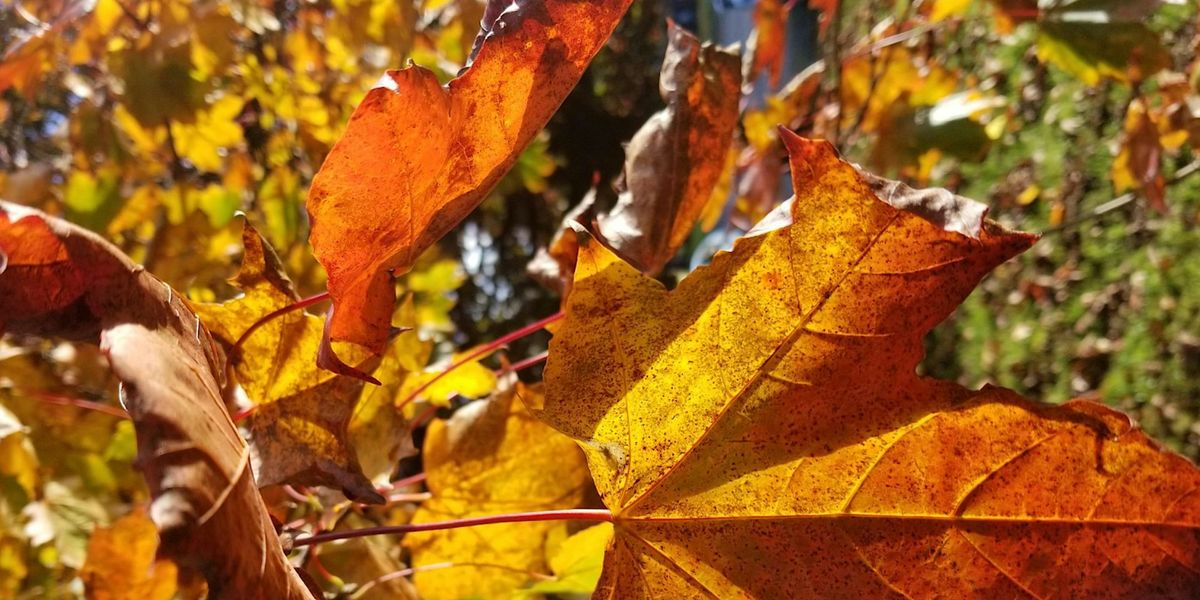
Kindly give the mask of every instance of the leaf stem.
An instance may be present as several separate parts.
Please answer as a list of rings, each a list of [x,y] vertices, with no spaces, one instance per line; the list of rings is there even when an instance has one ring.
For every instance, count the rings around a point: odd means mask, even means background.
[[[324,543],[330,541],[377,535],[399,534],[460,528],[492,524],[562,520],[597,521],[613,521],[613,514],[608,509],[567,509],[500,514],[427,523],[372,527],[350,530],[319,533],[296,539],[294,543],[295,547]]]
[[[548,357],[548,351],[543,351],[542,353],[522,360],[512,364],[507,370],[511,372],[517,372],[545,361]]]
[[[445,369],[432,378],[416,388],[402,401],[396,404],[397,408],[401,408],[416,399],[423,392],[439,380],[459,367],[481,357],[489,354],[513,341],[540,330],[551,323],[560,320],[565,314],[560,311],[549,316],[503,336],[478,348],[452,363]]]
[[[391,490],[394,490],[398,488],[402,488],[422,482],[426,480],[427,475],[423,472],[397,480],[391,482]]]
[[[253,405],[246,408],[240,410],[231,416],[232,421],[236,425],[238,424],[247,417],[251,414],[257,409],[258,405]]]
[[[329,298],[330,292],[326,291],[321,293],[301,299],[293,303],[271,312],[255,321],[238,339],[234,344],[234,349],[235,353],[239,350],[249,336],[259,328],[272,320],[290,312],[303,309],[314,304],[321,302]]]
[[[34,395],[41,401],[48,404],[63,406],[71,406],[103,413],[115,417],[122,419],[130,419],[129,414],[123,409],[110,405],[78,398],[63,396],[45,392],[34,392]]]

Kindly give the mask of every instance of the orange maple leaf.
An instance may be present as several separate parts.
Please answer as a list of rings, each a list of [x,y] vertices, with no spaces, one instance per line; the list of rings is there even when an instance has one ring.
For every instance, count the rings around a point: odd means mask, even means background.
[[[343,136],[331,151],[314,180],[307,202],[312,228],[310,239],[315,255],[328,271],[328,285],[333,303],[318,364],[344,374],[358,373],[337,359],[329,345],[329,339],[359,343],[380,354],[388,336],[395,297],[393,276],[409,271],[419,254],[447,233],[484,199],[569,93],[628,7],[630,0],[581,1],[549,0],[511,4],[497,16],[471,67],[443,88],[432,72],[418,66],[388,72],[354,112]]]
[[[780,0],[759,0],[753,12],[754,30],[748,43],[749,50],[745,67],[745,81],[752,84],[763,71],[768,73],[769,90],[777,89],[781,78],[786,49],[787,27],[788,15],[795,2],[784,3]]]

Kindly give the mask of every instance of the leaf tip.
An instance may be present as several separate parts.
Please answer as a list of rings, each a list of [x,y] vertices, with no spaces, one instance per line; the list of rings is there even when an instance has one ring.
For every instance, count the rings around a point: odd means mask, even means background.
[[[834,157],[839,157],[838,152],[828,140],[816,140],[803,137],[793,131],[785,125],[781,124],[776,127],[780,138],[783,143],[791,160],[794,169],[798,161],[810,162],[817,157],[819,153],[824,153]]]
[[[380,381],[372,376],[358,369],[347,364],[338,357],[332,346],[332,341],[330,335],[330,327],[333,317],[334,308],[331,306],[326,317],[322,338],[318,348],[316,363],[319,367],[337,374],[352,377],[377,386],[382,385]]]

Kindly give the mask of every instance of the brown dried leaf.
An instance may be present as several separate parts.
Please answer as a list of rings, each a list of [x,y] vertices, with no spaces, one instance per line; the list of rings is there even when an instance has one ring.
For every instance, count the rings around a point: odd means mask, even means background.
[[[597,235],[605,240],[613,250],[646,274],[657,275],[687,239],[719,179],[727,157],[737,119],[741,80],[738,55],[709,44],[702,45],[697,38],[671,22],[668,33],[669,43],[660,76],[660,90],[667,107],[652,116],[634,136],[627,148],[623,187],[611,209],[595,217]],[[539,279],[553,284],[559,278],[569,281],[573,271],[574,249],[567,226],[530,266]],[[592,213],[603,208],[603,190],[593,190],[566,218],[564,223],[579,222],[586,227],[592,226]]]
[[[286,559],[250,473],[248,452],[224,409],[224,357],[185,299],[95,234],[27,208],[0,201],[0,256],[20,256],[22,268],[0,271],[0,287],[7,332],[60,337],[99,344],[122,383],[122,402],[136,426],[140,464],[154,499],[148,512],[160,532],[163,552],[179,563],[196,567],[207,576],[211,595],[251,598],[312,598]],[[31,286],[46,287],[48,303],[36,307],[8,301],[12,290],[27,290]]]

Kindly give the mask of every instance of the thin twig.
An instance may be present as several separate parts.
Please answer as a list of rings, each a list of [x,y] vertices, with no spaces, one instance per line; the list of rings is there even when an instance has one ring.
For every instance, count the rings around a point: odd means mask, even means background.
[[[1136,193],[1130,192],[1121,195],[1094,208],[1086,214],[1075,219],[1044,230],[1042,235],[1046,236],[1062,232],[1062,231],[1121,208],[1133,202],[1137,197]],[[1167,181],[1165,185],[1169,187],[1200,171],[1200,158],[1178,169],[1172,178]]]
[[[419,483],[423,482],[427,477],[425,473],[419,473],[414,475],[410,476],[391,482],[391,490],[394,490],[398,488],[402,488]]]

